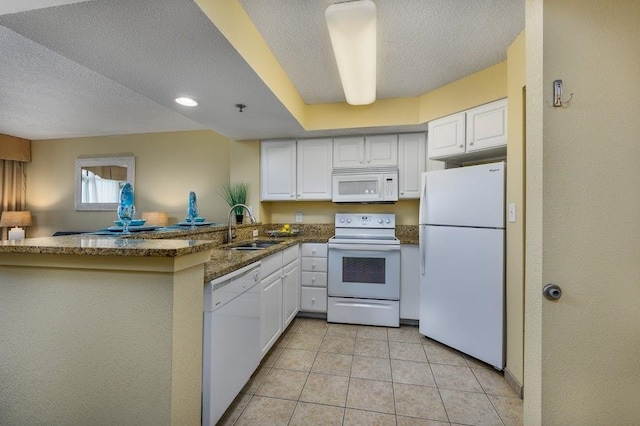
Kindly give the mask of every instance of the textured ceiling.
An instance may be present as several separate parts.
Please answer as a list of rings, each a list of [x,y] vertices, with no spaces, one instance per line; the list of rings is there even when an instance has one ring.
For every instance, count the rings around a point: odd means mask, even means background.
[[[238,140],[247,139],[338,134],[346,131],[305,132],[297,122],[192,0],[95,0],[80,2],[69,0],[3,0],[0,7],[0,133],[33,139],[153,132],[210,128]],[[417,96],[505,59],[507,47],[524,27],[524,0],[376,0],[378,15],[378,98]],[[324,21],[324,9],[332,2],[327,0],[239,0],[306,103],[342,102],[344,98]],[[182,95],[194,96],[201,104],[195,110],[175,105],[172,99]],[[234,106],[237,102],[249,105],[242,114]],[[354,129],[350,132],[366,133],[374,129]]]
[[[375,0],[377,12],[377,99],[418,96],[506,59],[506,49],[524,28],[524,0]],[[324,17],[324,10],[337,0],[290,1],[276,0],[239,0],[307,104],[345,102]]]

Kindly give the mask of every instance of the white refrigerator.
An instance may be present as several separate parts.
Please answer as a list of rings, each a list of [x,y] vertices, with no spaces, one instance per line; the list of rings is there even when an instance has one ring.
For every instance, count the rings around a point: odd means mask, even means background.
[[[502,370],[505,365],[504,325],[505,309],[505,248],[505,162],[487,164],[435,171],[423,173],[419,218],[421,275],[420,280],[420,304],[419,329],[420,333]]]

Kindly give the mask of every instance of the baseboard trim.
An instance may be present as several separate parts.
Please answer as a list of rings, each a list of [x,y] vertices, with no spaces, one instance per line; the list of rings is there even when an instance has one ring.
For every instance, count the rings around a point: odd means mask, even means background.
[[[522,400],[523,397],[523,385],[519,383],[519,382],[514,376],[508,369],[509,368],[505,368],[504,371],[504,377],[507,383],[517,394]]]

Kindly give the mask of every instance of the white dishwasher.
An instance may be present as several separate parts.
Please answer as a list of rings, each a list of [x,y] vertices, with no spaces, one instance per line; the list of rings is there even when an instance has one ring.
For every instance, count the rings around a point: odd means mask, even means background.
[[[205,285],[204,304],[203,355],[203,376],[202,389],[203,401],[202,424],[208,426],[215,425],[258,366],[261,357],[260,344],[260,285],[260,261],[212,281]]]

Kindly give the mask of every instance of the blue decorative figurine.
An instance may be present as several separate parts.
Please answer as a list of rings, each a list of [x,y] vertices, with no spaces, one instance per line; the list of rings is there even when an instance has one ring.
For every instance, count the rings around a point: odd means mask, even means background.
[[[196,219],[198,216],[198,212],[196,196],[195,192],[191,191],[189,194],[188,210],[187,215],[190,220],[192,229],[196,227]]]
[[[134,204],[135,198],[132,186],[128,181],[122,187],[120,193],[120,204],[117,211],[118,217],[123,225],[123,229],[122,234],[130,234],[129,225],[133,219],[135,214],[135,208]]]

